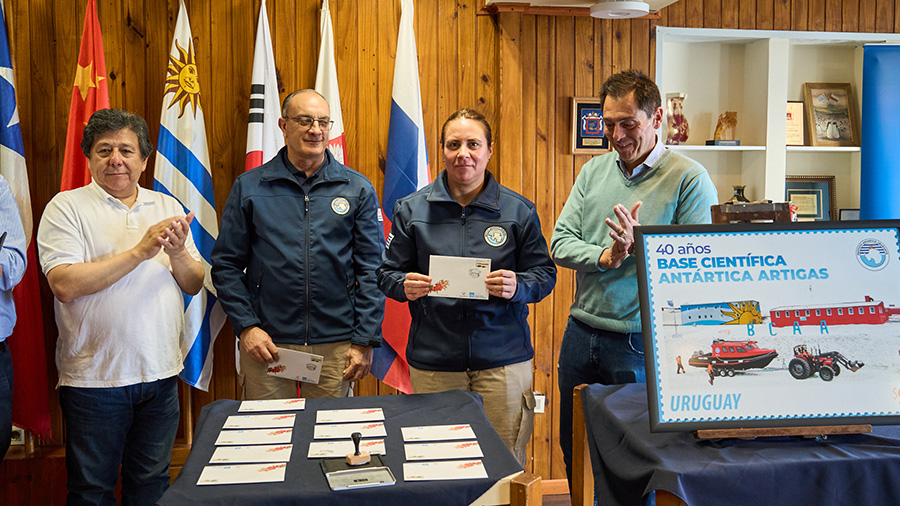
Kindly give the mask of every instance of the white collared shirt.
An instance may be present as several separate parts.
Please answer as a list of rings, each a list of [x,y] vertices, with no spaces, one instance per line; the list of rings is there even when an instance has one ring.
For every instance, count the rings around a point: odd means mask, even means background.
[[[59,385],[90,388],[119,387],[171,377],[182,370],[182,341],[184,329],[184,295],[171,273],[170,257],[161,251],[152,259],[144,262],[109,287],[66,303],[54,300],[59,335],[56,352],[56,361],[59,372]],[[182,206],[171,196],[139,187],[134,205],[130,209],[93,182],[84,187],[59,193],[48,204],[42,216],[37,237],[42,269],[45,274],[61,265],[102,261],[128,250],[139,242],[149,227],[165,219],[186,214]],[[192,257],[199,261],[200,255],[190,236],[185,244]]]

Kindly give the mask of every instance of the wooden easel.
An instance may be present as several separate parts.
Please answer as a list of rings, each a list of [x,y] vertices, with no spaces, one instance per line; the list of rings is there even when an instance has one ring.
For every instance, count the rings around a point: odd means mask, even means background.
[[[754,428],[720,429],[702,429],[692,432],[697,439],[714,439],[731,438],[752,439],[760,437],[802,436],[809,438],[816,438],[831,435],[856,434],[872,433],[871,425],[860,424],[856,425],[810,426],[786,427]]]

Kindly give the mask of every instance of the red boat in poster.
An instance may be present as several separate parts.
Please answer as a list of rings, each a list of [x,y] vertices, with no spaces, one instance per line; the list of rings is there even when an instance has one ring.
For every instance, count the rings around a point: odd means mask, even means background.
[[[735,371],[756,368],[764,368],[778,356],[776,350],[760,348],[756,341],[728,341],[716,338],[711,345],[711,353],[695,352],[689,360],[689,365],[702,368],[706,368],[711,364],[715,372],[722,376],[734,376]]]

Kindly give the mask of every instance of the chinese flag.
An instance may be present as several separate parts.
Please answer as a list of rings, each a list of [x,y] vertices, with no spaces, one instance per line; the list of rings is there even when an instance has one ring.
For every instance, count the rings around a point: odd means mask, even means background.
[[[97,12],[95,0],[88,0],[82,38],[72,94],[69,117],[61,187],[61,191],[82,187],[91,182],[91,176],[87,166],[87,161],[80,147],[84,127],[93,113],[98,110],[110,107],[102,38]]]

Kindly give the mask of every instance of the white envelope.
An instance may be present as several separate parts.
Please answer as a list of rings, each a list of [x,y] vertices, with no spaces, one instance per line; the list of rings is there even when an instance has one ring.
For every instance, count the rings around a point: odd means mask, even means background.
[[[403,464],[404,477],[404,481],[460,480],[461,479],[470,479],[489,478],[481,460],[465,460],[463,461],[421,462],[407,462]]]
[[[198,480],[197,485],[219,485],[252,483],[283,482],[287,463],[271,463],[267,464],[251,464],[220,466],[205,466]]]
[[[488,291],[485,283],[486,275],[490,273],[491,259],[430,255],[429,266],[429,275],[432,279],[433,284],[428,296],[439,297],[488,300]]]
[[[283,445],[264,445],[242,446],[225,446],[217,447],[209,462],[213,464],[236,463],[256,463],[279,462],[289,462],[292,451],[293,444],[285,444]]]
[[[469,424],[460,424],[458,425],[441,425],[431,426],[405,427],[401,428],[404,441],[435,441],[448,440],[477,439]]]
[[[352,422],[375,421],[385,420],[382,408],[365,408],[363,409],[318,410],[317,415],[316,423],[339,423]]]
[[[268,364],[267,369],[268,375],[310,383],[318,384],[323,362],[323,356],[292,350],[282,348],[278,348],[279,356],[279,360],[275,362]]]
[[[268,428],[273,428],[294,427],[296,414],[278,414],[272,415],[266,414],[264,415],[233,415],[228,417],[223,427],[226,429],[245,429]]]
[[[238,412],[256,412],[279,411],[289,411],[304,410],[306,399],[300,398],[292,399],[258,400],[242,401]]]
[[[276,428],[274,429],[229,430],[222,430],[219,435],[215,444],[218,446],[223,445],[242,445],[290,443],[292,435],[292,428]]]
[[[355,447],[352,441],[314,441],[310,443],[308,454],[308,458],[342,457],[355,452]],[[369,440],[361,440],[360,445],[360,451],[369,453],[370,455],[374,454],[385,455],[386,453],[385,444],[383,439],[371,439]]]
[[[350,439],[352,433],[356,432],[360,432],[363,438],[385,437],[386,433],[383,422],[364,422],[362,423],[316,425],[314,428],[314,439]]]
[[[451,442],[404,444],[406,460],[435,460],[458,459],[470,459],[483,457],[483,454],[477,441],[455,441]]]

